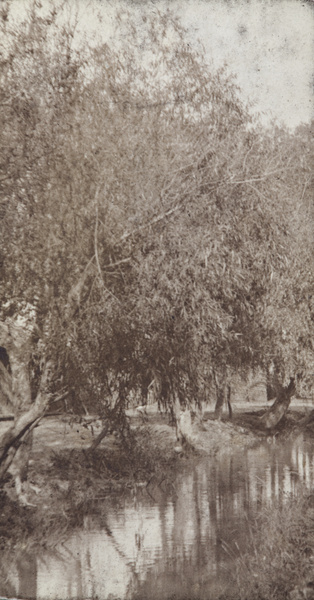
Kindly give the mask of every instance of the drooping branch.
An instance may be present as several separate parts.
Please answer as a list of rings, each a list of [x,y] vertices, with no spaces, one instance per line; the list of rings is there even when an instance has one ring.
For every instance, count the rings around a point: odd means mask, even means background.
[[[96,189],[94,201],[95,205],[95,218],[94,241],[94,253],[99,279],[104,290],[111,296],[119,303],[120,303],[119,299],[115,296],[111,290],[106,287],[102,272],[99,258],[98,245],[98,240],[99,218],[99,214],[98,197],[100,188],[100,184]]]
[[[98,201],[99,189],[99,185],[96,190],[94,202],[95,202],[95,219],[94,240],[94,247],[95,257],[98,273],[101,281],[104,286],[104,283],[101,269],[99,260],[98,247],[98,236],[99,214]]]

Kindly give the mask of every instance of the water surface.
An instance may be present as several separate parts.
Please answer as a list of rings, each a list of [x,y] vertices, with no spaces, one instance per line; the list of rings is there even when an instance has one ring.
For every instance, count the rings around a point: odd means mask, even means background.
[[[284,444],[266,442],[255,448],[216,458],[202,459],[189,471],[178,476],[175,485],[176,493],[170,496],[160,488],[142,489],[131,497],[112,498],[103,502],[103,517],[87,517],[82,528],[74,532],[52,552],[31,555],[27,552],[12,560],[5,582],[0,580],[0,594],[12,597],[59,600],[98,598],[104,600],[142,598],[146,600],[163,600],[175,594],[179,597],[216,599],[232,580],[232,566],[234,558],[247,547],[252,519],[262,507],[276,499],[284,503],[289,493],[296,493],[300,482],[310,489],[314,486],[314,449],[312,441],[301,436]]]

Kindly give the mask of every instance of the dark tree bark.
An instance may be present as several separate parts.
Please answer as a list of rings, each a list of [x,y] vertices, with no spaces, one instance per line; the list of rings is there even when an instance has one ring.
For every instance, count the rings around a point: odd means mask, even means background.
[[[231,402],[231,386],[229,383],[227,386],[227,397],[228,415],[230,420],[232,420],[233,414]]]
[[[216,401],[214,414],[215,418],[220,420],[222,418],[223,408],[225,400],[225,386],[221,385],[223,386],[218,386],[216,389]]]

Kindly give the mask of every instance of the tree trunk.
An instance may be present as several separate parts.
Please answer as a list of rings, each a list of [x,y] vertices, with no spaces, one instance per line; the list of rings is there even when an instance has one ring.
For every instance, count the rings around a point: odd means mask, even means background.
[[[267,401],[270,401],[276,399],[281,387],[280,381],[278,376],[278,372],[276,370],[273,365],[270,368],[269,365],[266,369],[266,393]]]
[[[219,376],[214,371],[214,381],[216,389],[216,401],[214,415],[215,419],[221,420],[222,417],[224,404],[226,404],[228,411],[228,415],[229,419],[232,419],[231,394],[231,387],[229,381],[228,383],[229,378],[228,373],[224,372]]]
[[[221,420],[222,417],[223,407],[225,399],[225,386],[223,385],[221,386],[217,386],[216,391],[216,401],[214,414],[215,418]]]
[[[231,402],[231,386],[229,383],[227,386],[227,392],[226,399],[227,397],[228,414],[229,420],[232,420],[233,414]]]
[[[29,505],[23,490],[23,482],[27,477],[27,472],[29,459],[32,447],[32,432],[41,419],[44,414],[50,398],[45,394],[44,389],[47,380],[49,368],[48,363],[43,372],[40,389],[35,400],[25,411],[17,415],[12,426],[0,437],[0,483],[9,470],[14,478],[16,494],[21,504]]]
[[[31,348],[30,342],[31,332],[13,324],[0,323],[0,344],[6,351],[9,361],[9,365],[2,364],[0,372],[0,385],[4,394],[10,401],[14,415],[14,421],[12,426],[0,436],[0,482],[9,470],[15,479],[16,492],[21,502],[28,504],[22,492],[22,483],[26,478],[29,458],[32,446],[32,431],[43,415],[48,404],[48,398],[44,391],[47,381],[49,369],[49,364],[47,363],[43,372],[38,393],[34,402],[32,400],[30,379],[28,366]]]
[[[89,452],[93,452],[98,447],[101,442],[106,436],[110,428],[108,423],[103,428],[99,434],[92,443],[89,448]]]
[[[23,473],[27,472],[28,462],[32,444],[32,432],[43,416],[48,406],[50,398],[46,391],[51,365],[50,361],[46,361],[41,378],[38,392],[34,402],[32,398],[29,366],[32,347],[33,332],[37,329],[35,318],[33,322],[27,321],[20,324],[17,319],[8,319],[7,323],[0,320],[0,360],[2,364],[0,371],[0,401],[8,403],[12,405],[14,417],[14,424],[0,438],[0,482],[10,467],[15,480],[17,495],[21,496],[21,484],[23,477]],[[95,256],[93,256],[86,266],[77,283],[73,285],[69,292],[65,309],[65,316],[67,320],[71,319],[80,305],[81,297],[86,279]]]
[[[180,426],[181,407],[178,395],[175,392],[173,396],[172,409],[172,418],[173,416],[176,432],[176,437],[177,441],[181,441],[182,437]]]
[[[33,552],[27,552],[23,551],[18,557],[16,561],[16,565],[18,576],[18,580],[19,584],[18,589],[18,597],[31,598],[36,598],[37,594],[37,580],[38,564],[36,556]]]
[[[281,386],[278,390],[277,397],[274,403],[265,413],[260,419],[263,425],[268,429],[272,429],[276,427],[286,413],[289,407],[292,398],[295,394],[296,390],[294,378],[290,378],[290,384],[286,387]]]

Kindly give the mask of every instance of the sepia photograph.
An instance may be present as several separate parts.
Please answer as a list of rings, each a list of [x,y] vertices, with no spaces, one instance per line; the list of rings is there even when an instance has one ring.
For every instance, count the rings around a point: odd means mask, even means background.
[[[0,600],[314,600],[314,0],[0,0]]]

